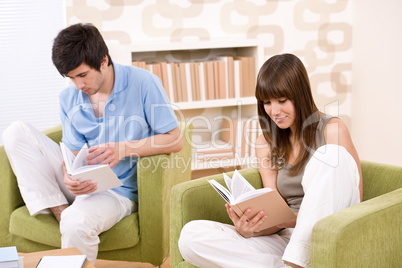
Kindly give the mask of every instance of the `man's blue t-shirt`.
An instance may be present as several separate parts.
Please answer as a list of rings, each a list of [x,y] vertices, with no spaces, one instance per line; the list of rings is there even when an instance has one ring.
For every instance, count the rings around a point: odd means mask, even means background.
[[[68,146],[72,151],[79,151],[85,143],[90,147],[95,145],[112,142],[129,141],[139,140],[151,136],[168,132],[178,126],[177,119],[175,115],[159,78],[146,70],[131,66],[125,66],[113,63],[115,78],[114,88],[105,105],[103,117],[96,118],[88,96],[80,90],[77,90],[74,84],[63,90],[60,96],[61,119],[63,128],[63,135],[62,142]],[[112,190],[138,203],[137,182],[137,156],[124,158],[112,169],[124,185]]]

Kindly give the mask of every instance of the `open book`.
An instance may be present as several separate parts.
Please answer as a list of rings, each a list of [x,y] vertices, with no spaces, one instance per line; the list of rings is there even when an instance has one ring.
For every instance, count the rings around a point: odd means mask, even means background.
[[[245,210],[249,208],[252,210],[248,219],[252,219],[259,211],[263,210],[268,217],[259,228],[259,231],[272,227],[290,220],[296,217],[285,201],[281,196],[278,191],[267,188],[256,189],[235,169],[232,179],[223,172],[224,179],[228,189],[227,189],[219,183],[212,179],[208,181],[210,184],[222,197],[231,207],[239,217],[243,215]]]
[[[67,172],[73,180],[77,180],[81,182],[89,180],[93,183],[97,183],[97,190],[92,193],[94,193],[102,191],[121,186],[123,185],[111,168],[107,165],[87,165],[87,161],[86,159],[89,154],[88,148],[86,144],[83,146],[76,156],[75,156],[67,146],[61,142],[60,143],[61,149]]]

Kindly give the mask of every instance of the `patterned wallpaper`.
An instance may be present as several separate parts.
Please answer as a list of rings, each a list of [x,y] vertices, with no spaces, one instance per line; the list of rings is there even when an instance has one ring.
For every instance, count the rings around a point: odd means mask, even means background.
[[[342,0],[335,1],[313,0],[203,0],[67,0],[67,25],[79,22],[91,22],[99,28],[108,43],[119,44],[130,44],[138,42],[155,42],[166,43],[188,41],[229,39],[234,40],[257,39],[264,44],[265,60],[273,55],[281,53],[293,53],[300,57],[306,66],[310,76],[314,96],[318,107],[323,111],[338,114],[350,125],[351,103],[352,19],[352,1]]]

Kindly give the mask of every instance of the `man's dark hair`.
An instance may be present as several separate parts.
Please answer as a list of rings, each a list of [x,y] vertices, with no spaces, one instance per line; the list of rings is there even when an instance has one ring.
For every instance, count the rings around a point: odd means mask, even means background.
[[[52,51],[52,60],[54,65],[62,76],[66,76],[68,72],[73,70],[83,63],[100,72],[100,67],[104,56],[108,56],[108,65],[112,64],[108,49],[105,42],[98,29],[93,25],[89,23],[84,24],[78,23],[61,30],[54,40]]]

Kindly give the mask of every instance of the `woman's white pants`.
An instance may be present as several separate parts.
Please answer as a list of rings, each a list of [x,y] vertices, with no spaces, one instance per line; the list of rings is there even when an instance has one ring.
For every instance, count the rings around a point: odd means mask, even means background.
[[[179,241],[179,247],[181,254],[185,260],[199,267],[281,267],[288,267],[282,262],[285,260],[303,267],[310,267],[310,260],[311,256],[310,247],[312,229],[317,221],[338,211],[360,202],[359,181],[360,181],[359,172],[355,161],[345,148],[335,145],[324,145],[315,152],[306,167],[302,182],[302,186],[305,194],[299,211],[295,228],[289,228],[272,235],[248,238],[242,237],[231,225],[210,221],[203,220],[191,221],[183,227]]]
[[[62,167],[63,159],[59,145],[29,124],[18,121],[11,124],[3,133],[4,146],[12,168],[17,178],[19,189],[26,205],[32,216],[43,213],[50,213],[49,208],[66,204],[71,205],[61,213],[60,225],[62,248],[75,247],[82,253],[86,255],[89,261],[94,263],[98,254],[99,234],[109,229],[126,216],[131,214],[136,208],[136,204],[127,198],[120,195],[111,190],[76,197],[69,192],[64,183]]]

